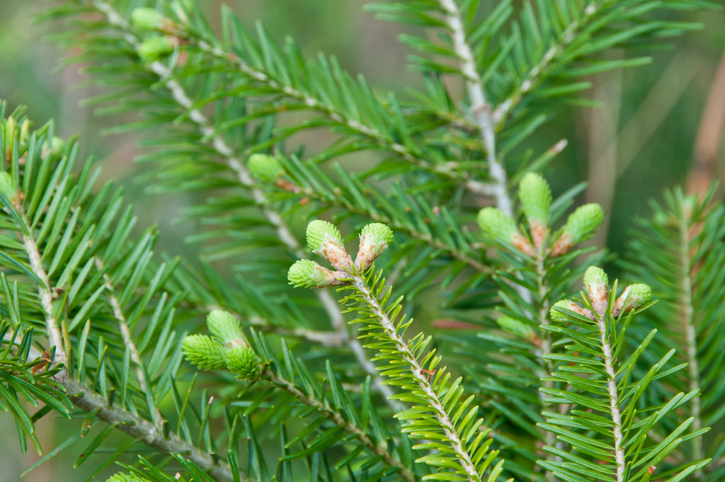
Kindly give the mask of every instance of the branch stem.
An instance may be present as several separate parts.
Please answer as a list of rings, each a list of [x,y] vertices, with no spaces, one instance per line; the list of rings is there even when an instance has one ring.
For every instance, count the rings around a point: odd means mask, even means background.
[[[493,180],[492,192],[498,208],[509,217],[513,217],[513,206],[508,191],[507,173],[503,165],[497,157],[495,125],[493,119],[491,106],[486,100],[482,79],[479,74],[471,48],[467,41],[464,24],[458,7],[455,0],[439,0],[441,6],[445,12],[445,20],[452,34],[454,50],[460,59],[461,70],[466,79],[466,87],[470,102],[470,108],[481,135],[487,154],[487,161],[489,169],[489,174]]]
[[[605,314],[598,314],[596,320],[599,332],[607,377],[607,388],[610,400],[610,408],[613,424],[613,432],[617,482],[624,482],[626,464],[623,440],[621,412],[619,406],[619,396],[617,390],[616,374],[613,365],[613,357],[605,320]]]
[[[193,102],[179,82],[173,79],[168,79],[171,70],[159,60],[148,64],[148,69],[159,77],[179,105],[188,111],[189,117],[198,127],[204,138],[210,138],[215,151],[226,159],[227,165],[237,173],[237,178],[242,185],[249,189],[255,202],[259,205],[264,216],[274,228],[279,239],[300,259],[305,257],[304,251],[279,214],[268,206],[265,192],[258,187],[244,164],[237,158],[233,150],[226,142],[222,135],[217,134],[211,121],[198,109],[192,108]],[[356,339],[351,339],[338,304],[328,290],[316,290],[315,293],[330,319],[333,329],[339,333],[344,342],[348,341],[357,361],[361,368],[373,378],[375,387],[380,390],[386,400],[395,393],[389,387],[381,384],[379,376],[365,355],[364,351]],[[106,16],[110,24],[122,31],[127,42],[138,52],[140,45],[138,38],[130,32],[130,26],[110,5],[98,0],[93,0],[94,7]],[[397,410],[399,405],[388,401],[392,409]]]
[[[680,245],[680,267],[682,321],[685,334],[686,351],[689,374],[689,385],[690,391],[700,391],[700,370],[699,366],[697,332],[694,319],[694,306],[692,296],[693,287],[692,278],[692,267],[690,257],[690,225],[687,214],[683,212],[680,217],[679,223]],[[699,396],[693,398],[692,403],[693,431],[699,431],[702,427],[701,401]],[[697,437],[692,440],[693,459],[702,459],[704,452],[702,437]],[[702,471],[698,471],[693,475],[698,479],[702,478]]]
[[[416,477],[401,462],[390,453],[385,445],[379,444],[373,441],[363,430],[347,421],[338,411],[332,409],[323,402],[313,397],[309,396],[303,392],[287,379],[281,377],[268,368],[261,375],[274,385],[290,394],[298,400],[306,405],[314,408],[334,424],[340,427],[346,432],[356,437],[362,445],[369,449],[371,452],[381,457],[385,464],[390,467],[400,469],[397,473],[398,477],[406,482],[416,482]]]
[[[424,393],[435,413],[436,418],[443,428],[447,439],[460,465],[465,472],[469,482],[481,482],[481,477],[478,473],[470,455],[466,449],[462,440],[450,416],[439,398],[423,368],[410,349],[407,343],[397,331],[395,326],[377,299],[371,292],[364,278],[359,275],[352,275],[352,283],[370,309],[372,313],[379,321],[386,334],[393,342],[405,361],[413,375],[419,387]]]

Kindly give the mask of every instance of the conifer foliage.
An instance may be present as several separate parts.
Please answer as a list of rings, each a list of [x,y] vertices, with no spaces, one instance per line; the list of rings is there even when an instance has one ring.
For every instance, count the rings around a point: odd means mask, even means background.
[[[380,18],[413,26],[400,40],[415,51],[409,66],[422,74],[424,90],[399,96],[381,92],[325,54],[309,60],[291,38],[279,43],[259,23],[252,33],[228,7],[222,7],[220,33],[211,28],[195,0],[65,0],[49,6],[46,19],[60,20],[56,39],[103,91],[89,102],[99,115],[134,117],[110,131],[143,130],[151,148],[137,160],[151,165],[148,190],[162,196],[175,191],[195,191],[201,201],[180,214],[203,227],[188,240],[201,245],[201,259],[180,260],[153,251],[160,234],[153,227],[138,227],[132,209],[112,183],[99,186],[96,162],[81,160],[78,140],[56,138],[53,123],[36,124],[20,109],[0,108],[0,406],[15,419],[20,450],[36,449],[41,458],[28,472],[73,446],[82,451],[74,466],[93,465],[89,479],[113,482],[456,481],[478,482],[717,481],[725,477],[725,445],[718,426],[722,419],[725,249],[722,205],[674,190],[640,227],[622,264],[631,283],[622,290],[600,267],[607,254],[582,244],[594,235],[607,215],[598,204],[574,205],[585,185],[576,185],[555,198],[542,171],[567,144],[563,140],[535,156],[521,148],[564,102],[578,103],[586,75],[648,63],[636,51],[623,60],[600,60],[603,50],[655,43],[698,26],[662,14],[717,6],[704,0],[506,0],[483,13],[477,0],[409,0],[370,4],[365,8]],[[52,413],[71,421],[70,437],[56,447],[42,447],[34,424]],[[432,298],[456,321],[426,329],[412,319]],[[309,129],[330,129],[332,141],[311,157],[294,136]],[[345,168],[337,161],[354,152],[368,157],[361,169]],[[465,84],[465,97],[456,99],[443,80],[454,76]]]

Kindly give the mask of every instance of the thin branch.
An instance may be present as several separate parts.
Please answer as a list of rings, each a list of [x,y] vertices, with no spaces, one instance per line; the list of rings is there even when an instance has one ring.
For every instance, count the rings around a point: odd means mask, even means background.
[[[372,314],[378,319],[388,337],[393,341],[397,350],[402,356],[413,375],[419,387],[425,394],[428,401],[435,410],[435,417],[444,429],[447,441],[451,447],[456,457],[467,476],[469,482],[482,482],[471,456],[466,449],[462,440],[452,420],[438,396],[423,368],[411,351],[407,343],[398,333],[387,313],[381,306],[376,297],[372,294],[363,277],[356,275],[351,278],[353,284],[371,310]]]
[[[693,289],[692,274],[693,269],[690,258],[690,224],[686,213],[682,212],[679,221],[679,252],[681,293],[682,323],[684,330],[689,376],[689,387],[692,392],[700,390],[700,370],[699,366],[697,332],[694,319],[694,306],[692,296]],[[699,396],[693,398],[692,403],[693,430],[697,433],[702,427],[701,400]],[[704,452],[702,437],[697,437],[692,440],[693,454],[693,459],[702,459]],[[698,479],[702,478],[702,471],[697,471],[694,476]]]
[[[134,438],[161,453],[171,455],[180,455],[194,463],[211,476],[216,482],[229,482],[235,479],[230,467],[219,459],[215,460],[210,454],[202,451],[178,437],[175,433],[171,432],[165,436],[163,429],[148,421],[118,406],[118,404],[109,405],[106,399],[72,378],[64,366],[53,378],[66,392],[70,401],[77,407],[86,412],[95,411],[97,419],[114,427],[118,430]],[[42,358],[42,353],[32,345],[29,350],[28,359],[33,360]],[[240,472],[238,480],[245,482],[254,482]],[[12,341],[13,333],[6,333],[4,340]],[[58,363],[57,355],[54,363]]]
[[[546,70],[550,67],[552,63],[571,43],[577,36],[579,30],[587,25],[590,19],[594,17],[602,8],[605,2],[601,0],[599,1],[590,3],[583,11],[583,18],[573,20],[569,25],[557,38],[552,46],[545,52],[537,65],[530,69],[524,78],[511,95],[494,110],[492,117],[496,128],[501,128],[507,119],[508,116],[521,101],[525,95],[533,90],[540,82]]]
[[[390,467],[399,469],[398,476],[403,480],[407,482],[415,482],[416,478],[402,463],[389,452],[386,445],[378,444],[373,441],[365,432],[355,425],[349,422],[337,411],[332,409],[323,402],[313,397],[307,395],[296,387],[293,383],[278,375],[267,367],[261,376],[268,380],[273,384],[291,395],[304,404],[314,408],[334,424],[340,427],[346,432],[354,436],[364,446],[379,457]]]
[[[463,182],[466,189],[481,195],[493,195],[495,187],[469,178],[463,174],[453,170],[446,164],[440,165],[434,164],[412,151],[402,144],[398,143],[384,135],[378,130],[365,125],[354,119],[350,119],[343,113],[326,103],[288,85],[283,85],[266,73],[252,67],[237,55],[213,46],[204,40],[200,40],[190,35],[186,37],[189,42],[196,45],[201,51],[228,65],[254,80],[270,88],[276,93],[298,100],[311,109],[323,115],[329,119],[386,149],[398,155],[405,160],[435,174],[444,176],[459,182]]]
[[[48,339],[50,344],[49,349],[54,346],[56,350],[54,360],[55,363],[67,363],[68,358],[66,353],[60,328],[53,312],[53,293],[49,281],[47,273],[42,265],[41,256],[34,238],[29,224],[25,219],[24,215],[21,213],[27,234],[23,234],[23,242],[30,264],[32,272],[41,280],[42,284],[38,286],[38,292],[42,309],[43,309]]]
[[[250,190],[253,198],[270,224],[274,227],[278,238],[299,258],[305,258],[305,253],[279,214],[268,206],[266,196],[263,190],[255,186],[255,182],[247,169],[221,135],[216,134],[213,124],[199,109],[192,108],[193,102],[179,82],[173,79],[165,80],[169,77],[170,69],[160,62],[156,61],[149,64],[148,69],[158,76],[178,104],[189,111],[189,117],[198,127],[203,136],[211,139],[213,148],[226,159],[227,165],[235,171],[241,184]],[[351,339],[343,316],[337,303],[328,290],[316,290],[315,293],[330,319],[333,329],[339,333],[344,343],[349,344],[359,364],[372,378],[375,386],[383,395],[388,404],[396,411],[401,407],[388,399],[395,394],[390,387],[381,384],[380,378],[356,339]],[[97,0],[93,0],[93,6],[105,15],[111,25],[121,30],[126,41],[138,52],[140,45],[139,41],[131,32],[128,24],[110,5]]]
[[[466,85],[470,103],[470,108],[480,131],[487,154],[489,173],[494,182],[492,192],[498,208],[508,216],[513,217],[513,208],[511,199],[508,193],[507,171],[497,157],[495,127],[491,107],[486,100],[482,80],[478,72],[471,48],[466,39],[465,30],[461,15],[455,0],[439,0],[441,6],[446,13],[445,19],[449,29],[452,33],[454,49],[460,60],[462,72],[466,79]]]
[[[546,272],[544,264],[544,254],[541,248],[538,252],[536,270],[537,275],[538,293],[541,303],[538,312],[538,324],[541,326],[550,324],[549,319],[549,304],[546,296],[549,290],[548,284],[546,280]],[[545,358],[552,353],[552,344],[551,335],[548,330],[540,330],[541,334],[541,343],[540,350],[537,350],[540,364],[547,375],[553,373],[553,363]],[[547,430],[545,433],[545,442],[547,446],[554,447],[557,442],[555,433]],[[539,396],[542,403],[542,411],[548,411],[551,405],[546,402],[546,395],[543,391],[538,391]],[[553,473],[546,471],[546,478],[548,482],[555,482],[556,479]],[[546,451],[546,461],[557,460],[558,457]],[[550,389],[554,389],[554,383],[548,380],[543,382],[544,387]]]
[[[605,314],[601,313],[596,318],[604,358],[605,368],[607,375],[607,387],[610,400],[610,407],[613,424],[613,431],[615,458],[617,469],[617,482],[624,482],[624,477],[626,464],[623,440],[621,415],[619,407],[619,396],[617,390],[617,386],[616,375],[613,366],[613,357],[605,320],[604,318]]]
[[[135,365],[133,368],[136,378],[143,393],[150,393],[151,389],[148,384],[142,368],[143,363],[133,338],[122,308],[118,300],[115,295],[115,290],[110,277],[105,272],[103,276],[105,286],[108,293],[108,299],[113,311],[114,316],[119,326],[119,330],[123,338],[125,347],[129,350],[131,359]],[[154,419],[155,425],[163,426],[163,417],[158,407],[155,405],[149,408]],[[95,258],[95,263],[100,272],[104,270],[104,266],[102,262],[99,258]]]

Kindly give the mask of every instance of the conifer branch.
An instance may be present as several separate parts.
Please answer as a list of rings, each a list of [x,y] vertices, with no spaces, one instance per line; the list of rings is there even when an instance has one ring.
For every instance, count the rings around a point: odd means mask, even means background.
[[[163,429],[144,419],[118,406],[118,404],[109,405],[107,399],[93,391],[78,381],[73,379],[64,366],[53,378],[65,391],[70,401],[78,408],[88,413],[94,412],[97,419],[134,438],[162,454],[182,456],[196,464],[217,482],[229,482],[235,479],[230,467],[219,459],[215,460],[211,455],[188,443],[173,432],[165,434]],[[32,345],[29,349],[28,359],[37,359],[42,358],[42,354]],[[236,474],[241,482],[255,482],[242,474]],[[7,342],[12,340],[12,333],[7,333],[4,338]]]
[[[193,107],[193,103],[180,83],[173,79],[167,79],[171,71],[162,62],[154,61],[148,65],[149,70],[156,74],[178,104],[189,112],[189,117],[198,127],[203,136],[210,138],[215,151],[226,159],[227,165],[236,172],[239,182],[249,190],[265,217],[274,228],[279,239],[301,260],[305,255],[299,243],[277,211],[269,207],[264,191],[258,187],[246,167],[235,155],[233,150],[226,142],[223,136],[215,133],[214,126],[200,110]],[[375,385],[381,392],[386,400],[394,393],[390,388],[381,384],[377,373],[365,355],[364,351],[356,339],[351,339],[343,316],[335,299],[325,290],[317,290],[315,294],[329,317],[332,327],[339,335],[343,344],[349,344],[358,363],[364,371],[372,376],[375,381]],[[110,5],[99,0],[94,0],[93,5],[97,10],[105,15],[111,25],[119,29],[123,34],[126,40],[138,53],[142,45],[131,30],[130,26]],[[395,403],[389,402],[394,410],[399,408]]]
[[[467,189],[481,195],[493,195],[496,191],[496,187],[470,178],[451,169],[446,165],[437,165],[403,145],[389,138],[376,129],[350,118],[323,100],[318,99],[296,89],[290,85],[284,85],[274,79],[270,75],[251,66],[238,56],[211,45],[208,41],[199,39],[192,33],[187,33],[186,39],[193,45],[197,46],[200,51],[210,55],[227,66],[270,88],[275,93],[286,96],[299,101],[314,111],[318,112],[339,125],[354,132],[420,168],[463,184]]]
[[[53,306],[53,294],[47,273],[42,265],[41,256],[31,229],[29,224],[21,212],[22,223],[24,223],[25,231],[22,236],[24,245],[30,264],[32,271],[41,282],[38,286],[38,292],[45,319],[45,323],[50,346],[47,348],[55,347],[54,363],[67,363],[68,358],[65,350],[65,346],[58,321],[55,316]]]
[[[452,34],[454,49],[460,59],[462,72],[465,78],[470,104],[470,108],[479,130],[486,150],[489,174],[493,180],[492,193],[496,201],[497,207],[505,214],[512,217],[514,213],[511,199],[508,193],[508,182],[505,168],[498,158],[496,150],[496,135],[491,106],[486,100],[483,83],[478,71],[471,48],[466,39],[466,34],[462,18],[455,0],[439,0],[442,7],[446,14],[446,22]]]
[[[500,129],[506,121],[509,115],[521,102],[525,95],[533,91],[544,77],[547,70],[552,64],[577,37],[581,29],[585,28],[589,23],[603,7],[606,2],[598,0],[592,2],[583,9],[583,17],[573,20],[565,30],[561,32],[551,46],[542,56],[538,63],[528,71],[523,80],[508,98],[497,106],[493,113],[492,118],[496,129]]]
[[[107,273],[103,273],[103,278],[106,289],[109,302],[112,308],[113,314],[116,319],[125,347],[128,348],[132,362],[136,365],[133,368],[136,378],[142,393],[149,393],[151,389],[147,382],[146,377],[143,371],[143,363],[122,308],[115,294],[115,290],[111,279]],[[163,423],[163,417],[158,407],[158,406],[149,407],[152,416],[156,425],[162,427]],[[99,271],[103,272],[105,266],[100,258],[95,258],[95,264]]]
[[[398,351],[406,363],[408,368],[413,375],[419,388],[425,395],[435,413],[435,417],[444,429],[447,441],[470,482],[481,482],[481,477],[478,472],[470,454],[467,449],[450,416],[433,387],[425,369],[420,364],[416,356],[414,356],[408,344],[401,336],[385,310],[372,293],[365,278],[360,275],[353,275],[351,279],[353,285],[369,308],[372,314],[379,322],[384,332]]]
[[[331,408],[322,401],[306,394],[291,382],[277,374],[268,367],[262,372],[261,377],[267,380],[274,385],[288,393],[298,400],[306,405],[314,408],[331,422],[340,427],[346,432],[354,436],[359,442],[373,453],[381,457],[385,464],[392,468],[399,469],[396,475],[406,482],[415,482],[417,479],[402,463],[389,452],[386,446],[376,443],[369,437],[367,433],[354,424],[347,421],[340,412]]]
[[[617,482],[624,482],[625,470],[626,466],[622,428],[622,418],[620,410],[620,402],[617,387],[616,373],[613,367],[614,361],[612,349],[610,342],[612,335],[608,330],[604,312],[597,311],[595,322],[599,331],[601,346],[604,362],[604,366],[607,376],[607,388],[613,425],[612,428],[614,444],[615,461],[617,466],[616,473],[616,478]],[[596,308],[596,299],[593,302]]]
[[[678,217],[679,245],[680,279],[682,319],[684,331],[686,360],[688,364],[689,380],[689,390],[698,392],[701,388],[697,332],[694,317],[692,270],[690,248],[690,231],[693,227],[690,224],[686,210],[681,210]],[[696,432],[702,429],[702,406],[700,397],[695,397],[692,402],[691,416],[693,417],[693,428]],[[692,440],[693,456],[698,459],[704,457],[704,449],[702,437],[698,437]],[[698,471],[694,476],[698,479],[702,477],[702,472]]]

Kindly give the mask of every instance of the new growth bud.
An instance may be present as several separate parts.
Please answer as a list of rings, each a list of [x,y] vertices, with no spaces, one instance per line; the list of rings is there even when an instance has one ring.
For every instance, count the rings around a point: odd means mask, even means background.
[[[312,288],[325,288],[339,283],[334,274],[334,273],[315,262],[308,260],[299,260],[291,266],[288,272],[288,278],[289,284],[295,287]]]
[[[551,190],[548,184],[544,178],[538,174],[534,173],[528,173],[523,178],[519,186],[519,196],[523,210],[529,224],[535,248],[540,251],[548,232],[548,223],[552,198]]]
[[[332,224],[328,222],[320,220],[310,222],[307,228],[306,235],[309,248],[315,253],[326,258],[336,270],[344,271],[352,266],[352,259],[346,251],[339,230]]]
[[[238,346],[248,347],[249,346],[242,332],[240,322],[233,316],[227,312],[220,310],[213,310],[207,317],[207,323],[209,330],[215,339],[229,349]]]
[[[151,37],[143,41],[138,50],[139,56],[146,62],[150,63],[158,60],[172,53],[175,48],[175,42],[172,37],[160,36],[154,36],[156,37]]]
[[[261,370],[261,365],[260,360],[251,348],[247,347],[237,346],[229,350],[227,354],[227,368],[241,379],[246,380],[252,380],[257,378]]]
[[[620,313],[629,311],[638,308],[648,302],[652,297],[652,290],[647,284],[634,284],[628,286],[615,302],[612,312],[613,316],[618,316]]]
[[[372,223],[365,226],[360,233],[360,240],[359,249],[355,261],[355,267],[359,270],[369,267],[378,256],[383,253],[394,240],[394,233],[389,227],[381,223]]]
[[[551,190],[548,183],[541,175],[534,173],[528,173],[522,179],[519,186],[519,196],[524,213],[529,223],[535,222],[540,224],[545,227],[548,226],[548,222],[552,197]]]
[[[160,12],[155,9],[146,7],[143,7],[134,9],[131,15],[131,19],[134,26],[140,30],[161,30],[164,28],[164,24],[168,21]]]
[[[199,368],[205,370],[221,370],[227,368],[226,359],[226,349],[207,335],[191,335],[184,338],[182,345],[182,349],[187,359]]]
[[[251,175],[257,179],[267,182],[274,182],[285,172],[277,158],[266,154],[254,154],[249,157],[247,165]]]
[[[569,217],[565,226],[562,234],[552,248],[551,254],[553,257],[562,255],[571,250],[573,246],[578,244],[592,237],[597,230],[601,225],[605,216],[603,209],[597,204],[592,203],[581,206],[574,211]]]
[[[490,207],[486,207],[479,212],[477,220],[480,227],[486,236],[498,243],[507,246],[512,245],[526,254],[533,255],[533,248],[527,239],[519,233],[514,220],[496,208]]]
[[[584,286],[595,310],[600,316],[603,316],[608,306],[609,301],[608,280],[607,274],[600,268],[592,266],[593,267],[588,268],[583,278]]]

